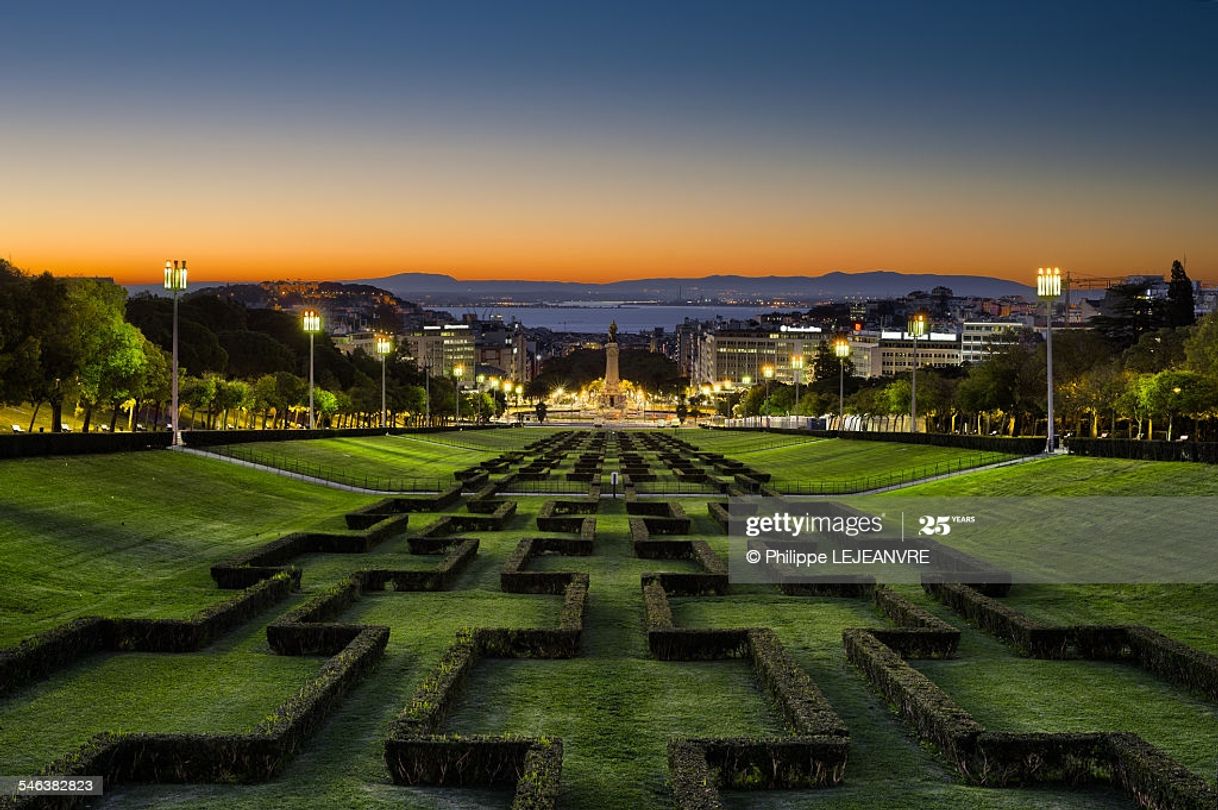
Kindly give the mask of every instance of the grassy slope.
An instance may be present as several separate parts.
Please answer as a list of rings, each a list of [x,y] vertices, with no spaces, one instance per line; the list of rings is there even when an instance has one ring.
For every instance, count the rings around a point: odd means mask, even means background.
[[[739,458],[757,469],[773,473],[775,482],[807,482],[860,481],[874,477],[876,485],[882,485],[886,477],[894,474],[915,473],[919,478],[941,472],[949,465],[973,466],[1008,458],[1001,454],[985,454],[953,448],[874,441],[855,441],[832,439],[811,442],[790,440],[780,444],[770,443],[768,434],[765,442],[757,449],[720,450],[728,455]],[[706,445],[707,439],[700,434],[690,438],[708,449],[717,450],[713,441]]]
[[[690,570],[687,562],[640,561],[630,555],[621,503],[598,517],[598,554],[590,558],[545,558],[535,567],[590,572],[593,579],[583,658],[565,662],[494,661],[481,664],[447,730],[559,734],[565,740],[563,807],[651,806],[668,802],[663,747],[669,734],[757,733],[775,730],[776,716],[744,665],[730,662],[699,664],[656,662],[646,657],[638,576],[646,570]],[[541,499],[527,499],[508,532],[480,534],[483,550],[453,592],[438,594],[385,593],[367,596],[342,619],[390,625],[389,656],[278,780],[259,786],[145,786],[121,790],[114,806],[259,808],[264,806],[439,807],[507,806],[504,791],[399,788],[389,784],[380,758],[384,729],[462,625],[532,626],[556,621],[558,597],[506,595],[498,591],[498,569],[519,538],[538,534],[533,519]],[[913,739],[841,656],[840,628],[882,622],[867,604],[852,601],[793,599],[769,593],[744,592],[726,599],[677,600],[677,619],[688,624],[772,626],[851,726],[855,745],[845,787],[834,791],[732,794],[733,807],[1105,807],[1129,805],[1109,792],[979,790],[962,785]],[[121,663],[126,656],[91,659],[42,699],[61,707],[59,729],[42,729],[18,700],[0,706],[0,740],[16,726],[26,758],[67,738],[114,726],[113,717],[138,718],[139,728],[175,728],[165,705],[180,701],[190,728],[225,728],[250,724],[299,684],[317,660],[262,658],[262,627],[280,608],[247,629],[205,656],[148,656],[148,669]],[[1154,713],[1129,708],[1120,698],[1128,688],[1183,726],[1181,758],[1212,774],[1212,739],[1201,725],[1214,721],[1206,707],[1153,680],[1143,683],[1120,667],[1078,670],[1062,682],[1099,692],[1096,705],[1071,703],[1069,717],[1019,692],[1019,684],[1046,689],[1042,662],[1023,662],[976,632],[966,631],[969,657],[932,673],[966,706],[994,728],[1075,728],[1098,722],[1125,727],[1142,724],[1155,734]],[[227,511],[249,537],[248,520],[288,519],[262,508],[260,489],[276,494],[272,506],[297,486],[307,494],[313,519],[342,512],[345,495],[225,466],[211,513],[233,503],[258,505]],[[312,555],[306,561],[305,595],[364,563],[357,557]],[[130,489],[141,493],[138,475],[92,477],[99,498]],[[56,538],[79,535],[95,518],[65,511],[54,525]],[[208,511],[179,501],[159,502],[171,521],[199,521]],[[248,678],[256,685],[214,716],[199,709],[210,693],[230,700]],[[87,711],[88,683],[97,674],[110,701],[104,711]],[[683,501],[700,534],[713,532],[702,501]],[[970,660],[1000,700],[992,700],[966,677]],[[138,680],[145,671],[159,684],[150,700],[138,699]],[[376,556],[404,563],[401,541],[390,541]],[[108,458],[141,464],[142,455],[70,460],[90,467]],[[171,463],[195,462],[199,475],[220,465],[176,455]],[[0,559],[11,564],[20,548],[0,543]],[[168,519],[155,514],[141,524],[146,535]],[[165,691],[164,683],[186,683],[186,695]],[[129,668],[126,676],[106,674],[111,662]],[[27,543],[41,524],[32,518],[25,523]],[[10,537],[7,514],[0,517],[0,540]],[[1003,687],[1003,674],[1018,671],[1014,686]],[[128,517],[107,517],[108,532]],[[133,560],[111,563],[101,562],[121,571]],[[418,515],[412,525],[425,526],[430,516]],[[189,539],[173,551],[189,553]],[[139,595],[124,597],[135,608]]]
[[[31,774],[58,756],[79,746],[98,731],[193,732],[239,732],[256,724],[318,671],[321,658],[277,656],[268,649],[262,621],[253,621],[203,652],[189,654],[107,653],[86,659],[0,701],[0,773]]]
[[[295,529],[321,527],[342,528],[340,513],[371,498],[303,484],[223,463],[166,451],[0,461],[3,506],[0,517],[0,647],[80,615],[112,615],[182,617],[230,595],[216,590],[208,573],[211,563]]]
[[[1022,496],[1049,493],[1065,496],[1103,495],[1112,496],[1218,495],[1218,477],[1212,467],[1197,464],[1074,457],[1057,457],[999,469],[981,471],[900,490],[902,495],[950,496],[987,495]],[[1043,621],[1054,623],[1144,623],[1181,641],[1218,655],[1218,640],[1213,629],[1218,626],[1218,585],[1088,584],[1065,584],[1057,585],[1015,586],[1004,601]]]
[[[216,448],[220,452],[228,452],[243,458],[253,457],[262,463],[345,481],[367,477],[371,479],[415,479],[429,487],[439,482],[445,487],[454,482],[452,474],[503,452],[517,449],[552,432],[544,429],[511,429],[420,435],[380,436],[276,442],[255,442]]]

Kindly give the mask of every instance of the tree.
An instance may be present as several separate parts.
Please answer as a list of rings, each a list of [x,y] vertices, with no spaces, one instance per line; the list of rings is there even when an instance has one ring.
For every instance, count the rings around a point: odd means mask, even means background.
[[[203,377],[188,376],[180,383],[179,392],[179,405],[191,408],[190,428],[194,427],[198,410],[206,409],[210,412],[217,390],[217,378],[211,374]]]
[[[1142,377],[1139,392],[1145,411],[1154,416],[1166,417],[1168,423],[1166,437],[1168,441],[1172,441],[1175,418],[1182,415],[1195,418],[1218,407],[1218,391],[1213,383],[1195,372],[1175,370],[1170,370]]]
[[[1166,302],[1148,297],[1148,283],[1115,284],[1107,290],[1101,306],[1101,314],[1092,319],[1092,326],[1116,347],[1123,349],[1135,344],[1141,335],[1168,325]]]
[[[1176,329],[1164,328],[1142,334],[1136,343],[1123,354],[1125,368],[1136,373],[1155,373],[1184,363],[1186,355],[1186,348],[1190,334],[1193,330],[1185,328]]]
[[[827,391],[829,385],[836,386],[839,382],[839,376],[843,371],[844,365],[844,375],[848,378],[853,377],[855,371],[853,362],[850,357],[838,358],[827,340],[822,340],[818,345],[813,357],[811,369],[812,373],[812,387],[819,391]]]
[[[114,320],[98,327],[102,330],[94,351],[84,361],[80,370],[80,396],[86,405],[82,430],[88,433],[95,407],[102,402],[112,405],[111,430],[114,425],[119,403],[133,396],[147,361],[144,349],[145,338],[136,328],[122,320],[121,310],[115,310]]]
[[[229,429],[229,414],[231,410],[238,409],[246,405],[251,395],[250,387],[246,382],[239,380],[226,380],[218,377],[215,381],[215,394],[212,405],[221,418],[221,429]],[[214,424],[210,425],[214,428]]]
[[[1184,344],[1184,349],[1187,368],[1212,379],[1218,381],[1218,311],[1207,315],[1192,329]]]
[[[1195,323],[1195,307],[1193,286],[1185,271],[1183,264],[1178,259],[1172,263],[1168,288],[1168,297],[1166,318],[1168,326],[1174,328],[1189,326]]]
[[[547,413],[548,408],[544,399],[539,399],[536,403],[534,408],[536,417],[538,423],[544,423]]]

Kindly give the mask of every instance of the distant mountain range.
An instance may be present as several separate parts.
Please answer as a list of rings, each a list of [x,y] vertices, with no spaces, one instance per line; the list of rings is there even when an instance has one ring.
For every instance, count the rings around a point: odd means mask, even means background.
[[[938,285],[951,288],[956,295],[986,297],[1020,296],[1031,299],[1034,289],[1008,280],[978,275],[908,274],[878,270],[855,273],[833,272],[818,276],[761,276],[713,275],[697,278],[654,278],[602,283],[504,280],[468,281],[437,273],[402,273],[384,277],[344,280],[348,284],[368,284],[392,293],[405,300],[434,305],[460,305],[510,301],[534,303],[627,301],[686,302],[725,301],[755,302],[776,299],[812,301],[853,297],[888,298],[903,296],[916,290],[929,291]],[[127,285],[132,295],[146,290],[158,294],[159,285]]]
[[[1034,295],[1033,288],[1010,281],[978,275],[905,274],[891,271],[878,270],[856,273],[833,272],[818,276],[762,276],[712,275],[699,278],[653,278],[601,283],[497,280],[463,281],[444,274],[424,273],[405,273],[358,281],[385,289],[405,299],[437,304],[458,304],[510,300],[533,302],[647,300],[668,302],[737,299],[764,299],[781,298],[811,301],[834,298],[856,297],[885,298],[902,296],[916,290],[928,291],[937,286],[950,287],[956,295],[991,297]]]

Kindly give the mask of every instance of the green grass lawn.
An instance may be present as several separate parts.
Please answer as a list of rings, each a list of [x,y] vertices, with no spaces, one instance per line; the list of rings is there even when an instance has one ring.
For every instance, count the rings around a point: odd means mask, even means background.
[[[859,489],[885,485],[892,476],[911,477],[927,477],[960,467],[968,467],[1013,458],[1004,454],[968,451],[955,448],[876,441],[827,440],[789,443],[782,446],[760,449],[741,456],[741,460],[760,470],[772,472],[774,483],[827,482],[855,483]]]
[[[163,450],[134,453],[0,461],[0,583],[0,646],[10,645],[29,635],[82,615],[182,617],[233,594],[217,591],[208,573],[210,564],[291,531],[308,528],[343,528],[341,513],[374,499],[306,484],[221,462]]]
[[[278,656],[267,647],[263,621],[253,621],[206,650],[190,654],[106,653],[92,656],[0,701],[0,772],[7,774],[33,774],[46,763],[86,742],[94,734],[102,731],[157,732],[241,732],[252,728],[316,674],[323,658]]]
[[[288,530],[310,526],[340,528],[342,511],[373,500],[207,459],[165,452],[0,462],[0,575],[9,587],[0,597],[4,644],[81,613],[177,616],[225,597],[206,576],[209,564]],[[597,552],[591,557],[544,556],[531,562],[533,569],[588,571],[591,582],[581,657],[566,661],[488,660],[477,665],[443,732],[560,735],[565,747],[560,805],[568,808],[663,807],[671,804],[664,750],[670,736],[782,733],[782,721],[745,661],[665,662],[649,658],[644,634],[640,576],[647,571],[695,571],[692,562],[639,560],[632,554],[624,502],[605,499],[597,516]],[[541,535],[534,520],[545,498],[527,497],[503,532],[479,532],[480,553],[448,593],[367,593],[338,620],[390,626],[386,658],[349,696],[277,779],[260,785],[150,785],[121,787],[102,806],[249,809],[269,807],[442,808],[508,807],[508,790],[398,787],[390,783],[381,754],[388,725],[463,626],[550,626],[557,621],[560,597],[506,594],[499,589],[499,570],[521,538]],[[238,730],[252,726],[315,673],[320,659],[275,657],[265,646],[265,624],[350,571],[368,567],[427,568],[439,558],[409,555],[404,537],[395,537],[365,555],[311,554],[301,558],[303,591],[199,654],[110,654],[94,656],[0,702],[0,772],[25,772],[100,730]],[[1133,806],[1122,795],[1107,789],[994,790],[971,787],[917,740],[843,657],[841,630],[853,626],[882,626],[886,621],[866,601],[798,598],[751,586],[724,597],[673,599],[675,618],[683,626],[771,626],[852,730],[852,750],[844,786],[824,791],[727,792],[726,805],[736,808],[1104,808]],[[1214,706],[1128,666],[1024,660],[981,632],[965,627],[960,660],[917,664],[982,722],[997,730],[1121,729],[1137,732],[1212,779],[1218,747]],[[1218,620],[1212,595],[1201,589],[1023,585],[1012,590],[1010,603],[1053,621],[1130,621],[1134,615],[1155,617],[1162,631],[1204,647]],[[468,466],[458,453],[487,457],[501,451],[378,436],[365,441],[331,440],[280,443],[278,449],[360,458],[359,463],[412,455],[429,470]],[[797,462],[783,455],[814,455],[844,475],[850,463],[908,465],[902,444],[826,441],[739,452],[750,465],[774,471]],[[975,486],[973,479],[1003,474],[1033,490],[1046,469],[1083,487],[1089,469],[1097,482],[1115,478],[1107,459],[1058,459],[963,475],[914,489]],[[694,526],[721,553],[727,549],[701,498],[680,499]],[[469,434],[497,441],[540,438],[539,428]],[[906,592],[957,626],[965,622],[912,588]],[[1132,467],[1120,473],[1138,487],[1156,476]],[[1171,465],[1172,487],[1196,473],[1186,465]],[[438,516],[415,513],[409,526],[419,530]]]
[[[921,484],[902,490],[902,494],[924,496],[1015,496],[1051,494],[1055,496],[1101,496],[1218,495],[1218,473],[1212,465],[1177,462],[1156,462],[1071,456],[1059,456],[1032,460],[1019,465],[975,472],[948,479]]]

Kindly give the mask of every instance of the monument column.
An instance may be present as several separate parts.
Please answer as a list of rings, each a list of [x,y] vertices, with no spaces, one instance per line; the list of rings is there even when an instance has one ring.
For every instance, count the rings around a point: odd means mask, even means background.
[[[618,345],[616,341],[617,327],[615,322],[611,322],[608,335],[609,339],[605,346],[606,356],[606,365],[602,398],[605,408],[618,409],[622,404],[621,400],[618,358]]]

